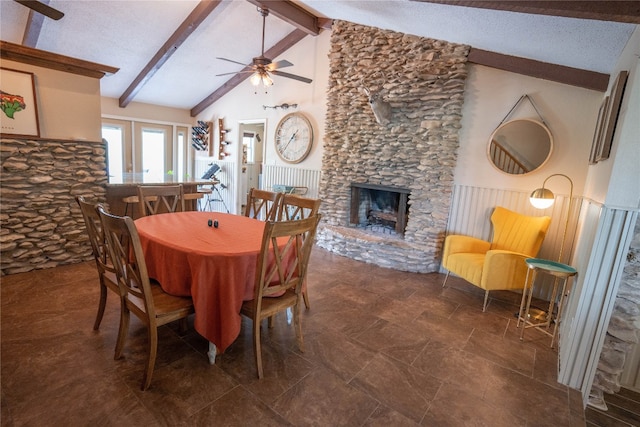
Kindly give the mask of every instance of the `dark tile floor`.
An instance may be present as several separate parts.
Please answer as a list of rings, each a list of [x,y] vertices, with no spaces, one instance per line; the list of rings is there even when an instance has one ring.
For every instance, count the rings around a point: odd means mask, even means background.
[[[398,272],[354,261],[315,247],[310,265],[309,282],[311,309],[302,311],[306,350],[298,352],[293,331],[282,315],[263,337],[265,379],[256,379],[249,321],[244,321],[240,337],[211,367],[206,356],[207,342],[192,330],[182,337],[175,326],[161,327],[157,362],[150,390],[140,391],[146,344],[145,327],[133,317],[123,359],[113,361],[119,306],[111,293],[100,331],[92,331],[98,296],[94,264],[88,263],[1,277],[1,413],[3,426],[84,425],[215,425],[250,426],[259,425],[374,426],[585,426],[579,393],[556,383],[557,353],[548,348],[550,337],[529,329],[520,343],[514,317],[519,301],[518,294],[495,292],[486,313],[481,313],[482,293],[459,279],[452,279],[444,290],[441,286],[443,275]]]

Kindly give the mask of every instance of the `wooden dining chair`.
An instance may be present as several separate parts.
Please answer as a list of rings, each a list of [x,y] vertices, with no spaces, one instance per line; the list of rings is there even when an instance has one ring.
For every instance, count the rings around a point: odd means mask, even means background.
[[[320,199],[305,198],[295,194],[283,194],[279,206],[277,217],[278,221],[305,219],[311,216],[315,216],[318,212],[321,203]]]
[[[120,299],[121,307],[124,303],[117,281],[116,271],[108,253],[104,234],[102,228],[100,217],[97,210],[98,205],[86,201],[83,196],[76,196],[76,200],[80,208],[84,221],[98,272],[100,293],[98,311],[94,323],[93,329],[98,330],[105,311],[108,289],[116,293]]]
[[[148,185],[138,185],[138,197],[141,209],[140,211],[142,216],[153,215],[162,212],[174,212],[185,211],[184,193],[182,184],[176,185],[160,185],[156,186]]]
[[[245,216],[266,221],[271,221],[275,220],[278,213],[279,205],[282,195],[281,193],[264,190],[260,190],[252,187],[249,192],[245,209]]]
[[[252,300],[243,302],[240,313],[253,321],[253,335],[254,353],[258,378],[263,378],[260,329],[262,321],[290,308],[293,312],[293,321],[299,350],[304,352],[304,347],[300,317],[300,304],[302,297],[302,285],[306,276],[308,263],[320,215],[297,221],[267,221],[263,235],[260,254],[257,263],[254,290],[254,296]]]
[[[319,208],[321,203],[321,199],[314,199],[301,197],[295,194],[283,194],[282,198],[280,202],[277,217],[278,221],[283,221],[305,219],[318,214]],[[302,293],[305,306],[308,310],[310,308],[310,304],[308,296],[308,289],[304,285]]]
[[[129,217],[123,217],[110,214],[106,212],[103,206],[99,206],[98,210],[105,235],[110,255],[116,269],[118,284],[124,296],[124,302],[116,351],[116,359],[120,358],[128,330],[130,313],[136,315],[147,327],[148,346],[146,366],[144,372],[141,390],[146,390],[150,385],[157,355],[158,327],[177,320],[185,319],[194,312],[192,298],[175,296],[165,293],[159,284],[150,281],[138,233],[134,221]]]

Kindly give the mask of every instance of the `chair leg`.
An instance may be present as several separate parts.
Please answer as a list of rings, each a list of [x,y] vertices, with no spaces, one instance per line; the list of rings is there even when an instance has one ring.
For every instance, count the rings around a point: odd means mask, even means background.
[[[489,292],[487,289],[485,292],[483,307],[483,310],[481,310],[485,313],[488,300]]]
[[[107,290],[106,286],[102,283],[102,279],[101,277],[100,286],[100,296],[98,310],[94,324],[93,329],[98,330],[102,320],[104,313],[106,305],[107,297]]]
[[[307,310],[308,308],[309,310],[310,306],[308,295],[306,290],[302,293],[304,301],[304,303]]]
[[[300,317],[300,303],[299,303],[292,307],[293,311],[294,326],[296,334],[296,337],[299,349],[302,352],[304,352],[304,344],[302,332],[302,327]]]
[[[144,391],[148,389],[150,385],[153,372],[155,364],[157,353],[157,341],[158,343],[157,327],[154,325],[148,325],[148,356],[141,389]]]
[[[449,279],[450,271],[447,271],[442,287],[444,288],[446,284],[448,277]]]
[[[189,318],[185,317],[178,320],[179,324],[179,329],[180,335],[183,335],[187,333],[188,329],[188,319]]]
[[[261,344],[260,339],[261,341],[260,332],[261,322],[255,318],[253,324],[254,353],[255,359],[258,378],[261,379],[263,378],[263,370],[261,352]]]
[[[128,308],[127,309],[125,303],[121,298],[121,311],[120,322],[117,341],[114,356],[114,360],[120,359],[124,345],[128,331],[130,314]]]

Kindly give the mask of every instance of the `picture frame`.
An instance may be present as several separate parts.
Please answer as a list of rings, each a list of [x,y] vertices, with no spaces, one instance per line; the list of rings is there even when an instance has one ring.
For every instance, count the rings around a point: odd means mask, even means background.
[[[1,134],[5,135],[25,137],[40,137],[40,133],[37,103],[35,91],[35,79],[33,73],[0,67],[0,116]]]
[[[604,97],[599,109],[597,121],[592,143],[592,145],[589,160],[590,165],[596,164],[598,162],[597,157],[601,150],[601,145],[603,141],[603,132],[605,125],[605,118],[607,111],[609,100],[609,96]]]
[[[612,87],[609,99],[609,103],[606,112],[603,131],[602,129],[602,140],[596,157],[596,161],[608,159],[610,154],[616,127],[628,76],[628,71],[622,70],[618,75]]]

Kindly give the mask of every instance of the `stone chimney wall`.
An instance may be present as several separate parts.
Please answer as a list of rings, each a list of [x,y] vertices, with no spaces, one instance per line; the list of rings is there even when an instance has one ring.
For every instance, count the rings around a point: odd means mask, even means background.
[[[330,75],[320,196],[323,201],[321,209],[323,219],[318,232],[318,244],[326,249],[355,259],[405,271],[426,272],[437,271],[449,210],[459,143],[458,139],[467,73],[466,61],[469,47],[336,20],[333,25],[330,54]],[[404,238],[389,234],[377,234],[349,226],[350,186],[353,182],[410,188],[408,221]],[[364,89],[365,85],[373,93],[381,92],[382,100],[391,104],[390,124],[377,124]]]
[[[0,148],[2,171],[0,178],[0,237],[1,275],[12,274],[84,261],[93,259],[83,219],[75,199],[75,195],[83,195],[89,199],[104,203],[106,199],[106,185],[108,181],[104,144],[100,142],[2,138]]]

